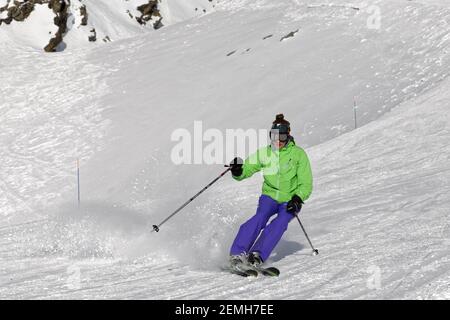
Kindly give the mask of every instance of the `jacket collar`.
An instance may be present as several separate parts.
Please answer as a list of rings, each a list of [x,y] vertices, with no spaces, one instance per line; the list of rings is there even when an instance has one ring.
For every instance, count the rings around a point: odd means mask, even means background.
[[[289,136],[286,144],[283,148],[279,149],[279,150],[272,147],[272,144],[269,145],[269,149],[270,147],[273,152],[281,152],[283,153],[289,151],[295,144],[294,138],[290,135]]]

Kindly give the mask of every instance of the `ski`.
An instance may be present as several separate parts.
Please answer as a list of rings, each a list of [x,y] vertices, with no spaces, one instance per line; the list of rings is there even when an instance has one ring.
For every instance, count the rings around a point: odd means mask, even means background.
[[[233,274],[239,275],[245,277],[252,276],[256,277],[260,274],[264,276],[274,277],[278,277],[280,274],[280,270],[275,267],[258,267],[246,264],[242,265],[239,269],[230,267],[224,268],[222,269],[229,272]]]
[[[257,277],[259,273],[258,272],[258,271],[251,269],[243,269],[239,270],[234,268],[228,267],[224,268],[221,269],[228,272],[229,272],[232,274],[238,275],[244,277]]]
[[[265,276],[276,277],[278,277],[280,274],[280,270],[274,267],[268,267],[266,268],[262,267],[252,267],[253,269],[254,270],[261,274]]]
[[[250,276],[256,277],[258,276],[258,272],[255,270],[250,269],[248,270],[243,271],[232,269],[228,270],[233,274],[235,274],[244,277],[252,277]]]

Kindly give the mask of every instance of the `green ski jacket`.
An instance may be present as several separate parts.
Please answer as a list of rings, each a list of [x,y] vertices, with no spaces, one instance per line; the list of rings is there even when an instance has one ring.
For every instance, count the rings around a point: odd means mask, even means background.
[[[279,150],[272,150],[271,145],[261,148],[255,153],[247,158],[244,162],[243,167],[243,171],[241,175],[232,177],[239,181],[251,177],[253,174],[262,170],[264,178],[264,182],[262,188],[262,193],[281,203],[289,201],[295,193],[305,202],[310,196],[312,192],[313,182],[311,167],[307,154],[303,149],[297,146],[292,139],[288,144]]]

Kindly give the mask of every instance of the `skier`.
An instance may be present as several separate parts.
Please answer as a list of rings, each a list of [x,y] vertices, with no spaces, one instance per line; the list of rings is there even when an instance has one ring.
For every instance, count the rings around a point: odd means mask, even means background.
[[[243,162],[240,158],[234,158],[230,165],[233,178],[238,181],[251,177],[256,172],[263,171],[264,180],[256,214],[241,226],[233,243],[230,250],[230,264],[232,269],[239,270],[241,266],[249,265],[256,268],[266,261],[286,230],[290,221],[299,213],[304,203],[309,197],[312,191],[312,174],[309,160],[306,152],[295,144],[294,139],[290,134],[290,123],[285,119],[283,114],[278,114],[272,124],[270,134],[271,144],[260,149]],[[277,217],[267,224],[270,218],[276,213]]]

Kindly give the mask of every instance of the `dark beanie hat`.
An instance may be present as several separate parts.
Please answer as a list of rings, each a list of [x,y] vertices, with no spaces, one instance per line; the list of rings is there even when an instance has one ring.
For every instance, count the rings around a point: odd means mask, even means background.
[[[283,114],[277,114],[275,119],[273,122],[272,128],[270,129],[274,129],[279,130],[279,133],[289,133],[290,129],[290,122],[285,119]]]

